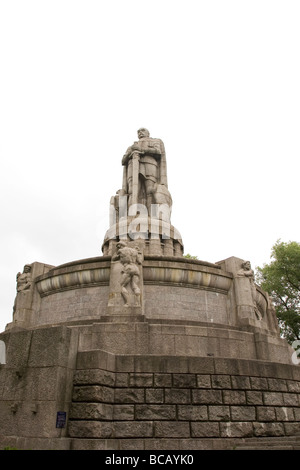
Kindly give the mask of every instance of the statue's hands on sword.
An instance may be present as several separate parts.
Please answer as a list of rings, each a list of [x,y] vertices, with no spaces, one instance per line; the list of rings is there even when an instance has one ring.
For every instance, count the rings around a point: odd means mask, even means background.
[[[140,150],[138,146],[139,145],[133,145],[133,146],[129,148],[125,155],[123,157],[122,161],[122,165],[126,165],[129,161],[135,155],[137,156],[145,154],[145,152]]]

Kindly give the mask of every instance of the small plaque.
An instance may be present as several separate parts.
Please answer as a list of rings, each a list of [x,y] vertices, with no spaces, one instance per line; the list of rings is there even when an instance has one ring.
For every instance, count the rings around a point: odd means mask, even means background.
[[[58,412],[57,413],[56,424],[56,428],[65,428],[66,422],[66,412],[60,411]]]

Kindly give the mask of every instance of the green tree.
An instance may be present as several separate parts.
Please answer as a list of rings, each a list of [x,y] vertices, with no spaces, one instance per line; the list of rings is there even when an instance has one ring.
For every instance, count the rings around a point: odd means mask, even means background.
[[[261,268],[257,266],[256,281],[264,290],[268,292],[274,304],[276,311],[282,336],[286,338],[288,342],[292,344],[293,340],[300,339],[300,244],[294,241],[286,243],[278,240],[272,248],[271,255],[271,262],[265,265]]]

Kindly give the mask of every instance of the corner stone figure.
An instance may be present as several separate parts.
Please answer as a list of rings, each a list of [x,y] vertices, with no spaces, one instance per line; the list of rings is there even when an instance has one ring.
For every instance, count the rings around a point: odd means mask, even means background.
[[[123,192],[128,195],[128,205],[140,203],[144,204],[147,208],[149,215],[151,211],[151,204],[168,204],[171,208],[172,202],[171,196],[168,190],[167,177],[166,158],[164,145],[161,139],[155,138],[151,138],[148,130],[144,128],[137,130],[139,141],[134,142],[134,144],[128,148],[122,160],[122,165],[124,166],[123,183]]]
[[[17,294],[14,301],[13,309],[14,321],[17,321],[17,317],[20,321],[21,316],[23,318],[24,311],[30,309],[30,305],[32,300],[32,275],[31,273],[32,269],[32,265],[26,264],[23,269],[23,273],[18,272],[16,276],[16,284],[17,282],[16,288]]]
[[[256,315],[258,320],[262,320],[262,317],[257,305],[256,298],[256,289],[254,281],[254,271],[252,270],[250,261],[243,261],[241,269],[237,273],[238,278],[239,277],[243,277],[244,276],[248,278],[249,279],[251,291],[255,314]]]
[[[17,292],[21,292],[30,289],[31,285],[31,266],[29,265],[25,265],[22,274],[19,272],[16,277],[17,283]]]
[[[129,293],[126,287],[130,286],[135,296],[136,306],[140,306],[141,302],[141,291],[139,286],[140,280],[140,276],[139,267],[142,263],[142,254],[138,247],[132,248],[128,247],[125,242],[118,242],[117,245],[117,253],[113,256],[112,261],[120,261],[123,266],[121,273],[122,274],[121,285],[121,294],[125,302],[125,306],[129,306]]]

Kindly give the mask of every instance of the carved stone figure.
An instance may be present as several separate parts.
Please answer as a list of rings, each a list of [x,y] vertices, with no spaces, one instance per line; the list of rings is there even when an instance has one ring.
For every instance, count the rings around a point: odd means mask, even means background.
[[[121,294],[125,302],[125,306],[129,306],[129,293],[126,287],[130,286],[135,296],[135,300],[136,306],[140,306],[141,300],[141,290],[139,286],[140,282],[140,274],[139,265],[142,265],[142,254],[139,247],[131,248],[124,242],[121,241],[117,243],[117,253],[113,256],[112,261],[120,261],[123,266],[121,272],[122,276],[121,281]]]
[[[21,292],[30,289],[32,281],[31,276],[31,266],[29,265],[25,265],[22,274],[19,272],[16,277],[17,285],[17,292]]]
[[[257,294],[255,285],[254,280],[254,271],[252,270],[250,261],[244,261],[242,264],[241,269],[236,273],[237,277],[246,277],[249,279],[252,297],[253,305],[254,305],[255,315],[256,315],[258,320],[262,320],[262,316],[257,305],[256,298]]]
[[[138,133],[139,141],[134,142],[127,150],[122,160],[122,165],[124,166],[123,181],[123,189],[124,193],[128,194],[128,205],[140,203],[146,205],[149,216],[151,212],[151,204],[160,204],[164,203],[171,206],[172,202],[171,196],[168,190],[167,177],[166,158],[164,145],[161,139],[155,138],[151,138],[148,130],[144,128],[139,128]]]

